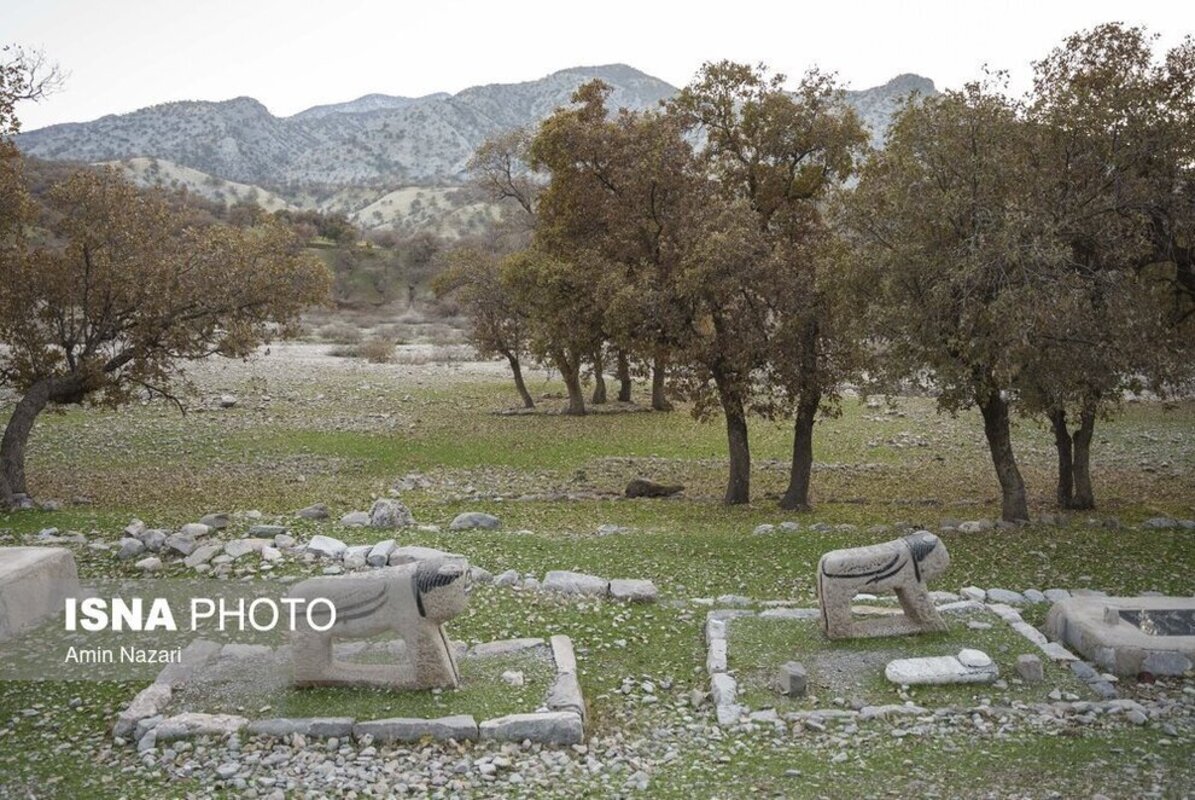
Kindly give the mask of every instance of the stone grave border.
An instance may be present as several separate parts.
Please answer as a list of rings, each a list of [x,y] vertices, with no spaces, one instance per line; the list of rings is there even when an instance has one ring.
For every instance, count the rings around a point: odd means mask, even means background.
[[[754,712],[737,701],[738,683],[728,668],[729,625],[734,619],[752,617],[767,619],[816,620],[821,616],[820,609],[792,606],[783,601],[766,601],[760,604],[768,607],[761,611],[741,608],[721,608],[708,611],[704,627],[704,638],[706,645],[706,669],[710,679],[710,695],[714,704],[718,724],[723,727],[734,727],[746,716],[765,721],[772,719],[766,712]],[[969,599],[962,599],[936,604],[937,611],[944,613],[961,613],[974,610],[989,610],[1053,661],[1070,663],[1073,673],[1106,699],[1116,698],[1116,690],[1088,665],[1060,644],[1053,642],[1022,618],[1019,611],[1005,603],[986,603]],[[862,714],[863,718],[901,712],[895,710],[905,708],[904,713],[925,713],[925,709],[896,706],[879,706],[874,714]],[[822,716],[840,709],[807,712],[814,716]],[[887,605],[873,605],[881,608]]]
[[[549,710],[515,714],[479,721],[467,714],[438,718],[404,718],[358,719],[350,717],[268,718],[250,720],[244,716],[187,712],[163,718],[162,713],[173,697],[173,690],[219,656],[224,647],[218,643],[197,638],[184,648],[180,662],[166,666],[153,683],[139,692],[113,725],[112,734],[119,744],[135,741],[140,752],[152,749],[160,742],[242,733],[279,738],[295,736],[364,740],[368,736],[375,743],[434,741],[468,741],[531,742],[552,745],[572,745],[584,743],[587,714],[577,674],[577,661],[570,637],[553,634],[546,643],[542,637],[504,640],[476,645],[471,652],[490,654],[510,653],[548,646],[557,672],[541,705]]]

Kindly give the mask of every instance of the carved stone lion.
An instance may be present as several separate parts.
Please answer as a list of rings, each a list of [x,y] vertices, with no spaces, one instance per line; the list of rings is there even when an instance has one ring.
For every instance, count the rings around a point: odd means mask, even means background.
[[[948,567],[950,559],[945,547],[938,537],[925,530],[902,538],[876,545],[832,551],[823,555],[819,562],[817,575],[819,602],[823,627],[828,637],[834,639],[926,631],[945,630],[946,626],[929,596],[925,581],[939,577]],[[858,593],[881,593],[889,591],[895,593],[905,613],[903,622],[898,619],[875,620],[876,624],[862,625],[853,621],[850,602]]]
[[[295,686],[366,686],[399,689],[449,688],[459,686],[460,678],[456,661],[443,625],[466,609],[468,564],[462,559],[433,559],[356,574],[308,579],[294,586],[287,596],[305,598],[308,603],[317,598],[326,598],[336,607],[335,621],[331,629],[321,632],[306,626],[303,616],[291,635]],[[333,639],[368,638],[387,631],[393,631],[403,640],[411,663],[371,664],[336,661],[333,657]],[[313,624],[323,628],[330,615],[314,615]],[[314,612],[324,607],[316,604]]]

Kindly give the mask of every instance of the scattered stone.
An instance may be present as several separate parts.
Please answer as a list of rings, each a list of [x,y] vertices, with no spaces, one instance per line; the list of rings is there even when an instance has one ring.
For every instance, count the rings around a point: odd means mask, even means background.
[[[151,556],[136,562],[134,566],[146,572],[154,572],[162,568],[162,562],[160,558],[156,556]]]
[[[346,569],[358,569],[366,566],[368,557],[373,547],[372,545],[356,545],[347,547],[343,556],[343,562]]]
[[[230,523],[230,518],[228,514],[223,512],[218,512],[205,515],[200,519],[200,523],[212,530],[221,530],[228,527]]]
[[[201,538],[210,534],[212,529],[209,525],[201,523],[186,523],[179,529],[178,533],[196,539]]]
[[[1167,529],[1179,527],[1179,522],[1175,519],[1164,517],[1155,517],[1146,520],[1142,523],[1142,527],[1148,529]]]
[[[284,534],[279,534],[274,537],[274,546],[280,550],[291,548],[296,545],[296,540],[294,536],[288,533],[282,533]]]
[[[779,692],[785,696],[796,697],[805,695],[807,687],[807,673],[804,666],[798,662],[792,661],[781,665],[777,675],[777,683]]]
[[[138,537],[150,552],[158,552],[167,544],[168,534],[166,531],[159,529],[148,529],[140,533]]]
[[[494,585],[501,587],[512,587],[518,584],[520,576],[517,570],[510,569],[503,572],[494,578]]]
[[[229,394],[223,394],[218,398],[218,403],[221,408],[226,409],[232,408],[236,406],[238,402],[238,398],[236,396]]]
[[[327,506],[323,503],[317,503],[299,510],[295,513],[296,517],[303,519],[314,520],[321,520],[328,519],[330,515]]]
[[[137,538],[147,527],[143,521],[135,517],[124,529],[125,536]]]
[[[180,532],[171,535],[165,539],[163,544],[165,548],[173,551],[184,557],[188,556],[196,549],[196,543],[193,537],[184,534]]]
[[[684,491],[684,485],[667,485],[658,483],[642,478],[635,478],[627,484],[624,494],[629,498],[659,498],[668,497]]]
[[[1044,668],[1041,660],[1037,655],[1031,654],[1023,654],[1018,656],[1016,663],[1016,670],[1021,679],[1028,683],[1034,684],[1044,682]]]
[[[263,537],[271,539],[278,535],[284,534],[288,533],[288,529],[285,525],[265,524],[258,524],[250,527],[247,533],[248,537]]]
[[[193,552],[184,559],[185,566],[193,569],[199,565],[206,564],[215,556],[222,551],[223,546],[219,544],[211,544],[197,547]]]
[[[1031,589],[1024,590],[1023,595],[1026,601],[1031,604],[1040,604],[1048,602],[1048,600],[1044,593],[1036,589]]]
[[[380,567],[387,565],[391,554],[396,549],[396,543],[394,539],[388,539],[375,543],[369,550],[366,557],[366,562],[369,566]]]
[[[792,521],[785,521],[780,523],[778,527],[782,531],[790,533],[799,531],[800,527],[799,523]]]
[[[610,582],[603,578],[587,574],[560,570],[555,570],[547,572],[541,585],[543,589],[566,594],[589,595],[606,595],[609,589]]]
[[[984,602],[987,596],[987,592],[979,587],[972,586],[962,587],[959,593],[966,599],[981,603]]]
[[[340,520],[341,525],[347,527],[364,527],[370,525],[370,513],[362,511],[356,511],[343,515]]]
[[[621,526],[614,524],[602,524],[596,530],[596,535],[601,536],[615,535],[628,533],[632,531],[632,528]]]
[[[321,557],[332,559],[338,559],[342,557],[348,546],[342,541],[326,535],[315,535],[307,545],[306,551]]]
[[[509,670],[502,673],[501,678],[503,682],[513,687],[520,687],[525,685],[525,677],[522,671]]]
[[[272,562],[278,561],[282,559],[282,553],[278,548],[267,545],[261,549],[260,554],[263,561]]]
[[[449,530],[463,530],[476,529],[495,530],[501,526],[500,519],[492,515],[480,512],[466,512],[457,515],[449,525]]]
[[[775,526],[771,524],[761,524],[756,526],[753,533],[757,535],[762,535],[769,534],[775,531]]]
[[[263,538],[246,538],[227,542],[224,547],[224,552],[231,558],[235,560],[252,553],[260,554],[263,548],[270,545],[271,541]]]
[[[979,533],[993,530],[994,524],[991,520],[978,520],[976,521],[966,521],[958,525],[958,531],[961,533]]]
[[[643,579],[614,579],[609,582],[609,594],[614,599],[635,602],[651,603],[656,602],[659,592],[652,581]]]
[[[1048,602],[1055,603],[1069,598],[1071,595],[1069,590],[1058,588],[1044,590],[1043,595]]]
[[[369,526],[378,529],[391,530],[415,525],[414,517],[408,508],[401,502],[395,499],[379,498],[373,504],[369,513]]]
[[[131,537],[125,537],[120,540],[117,555],[119,560],[126,561],[139,556],[146,548],[145,544],[139,539]]]

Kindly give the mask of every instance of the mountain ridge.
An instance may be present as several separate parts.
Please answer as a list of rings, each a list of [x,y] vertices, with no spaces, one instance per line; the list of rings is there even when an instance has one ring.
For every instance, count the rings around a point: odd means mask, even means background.
[[[636,110],[656,107],[679,89],[625,63],[569,67],[531,81],[474,85],[453,94],[439,92],[417,97],[372,93],[349,101],[312,106],[288,117],[274,116],[262,102],[246,95],[218,101],[181,99],[86,122],[64,123],[19,134],[15,142],[26,153],[43,159],[103,163],[159,160],[172,164],[173,178],[231,202],[235,192],[207,187],[224,181],[261,189],[292,203],[312,187],[371,187],[384,193],[406,186],[453,186],[463,182],[468,158],[486,138],[510,128],[534,124],[568,102],[573,91],[583,82],[598,77],[612,86],[611,107]],[[890,119],[910,92],[935,93],[932,80],[906,72],[880,86],[846,92],[846,98],[871,130],[873,144],[880,145]],[[139,162],[134,170],[140,182],[151,181],[156,172]]]

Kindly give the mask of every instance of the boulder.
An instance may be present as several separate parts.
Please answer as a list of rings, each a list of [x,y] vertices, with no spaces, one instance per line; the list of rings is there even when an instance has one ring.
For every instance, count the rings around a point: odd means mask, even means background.
[[[1031,654],[1023,654],[1018,656],[1016,663],[1016,670],[1021,679],[1028,683],[1036,684],[1044,681],[1044,669],[1042,661],[1037,655]]]
[[[384,498],[379,498],[374,503],[369,513],[369,523],[370,527],[381,529],[396,529],[415,525],[415,521],[410,511],[404,504],[397,500]]]
[[[159,552],[168,542],[168,533],[161,529],[147,529],[137,536],[149,551],[154,552]]]
[[[120,540],[117,555],[118,559],[125,561],[129,560],[138,556],[145,551],[146,547],[144,543],[139,539],[131,537],[125,537]]]
[[[500,519],[492,515],[480,512],[465,512],[456,516],[449,525],[449,530],[458,530],[479,529],[493,530],[499,528],[501,524]]]
[[[164,546],[167,550],[173,551],[184,557],[189,555],[196,549],[196,543],[193,537],[180,533],[174,533],[165,539]]]
[[[642,478],[635,478],[627,484],[624,494],[629,498],[659,498],[671,496],[684,491],[684,485],[666,485]]]

